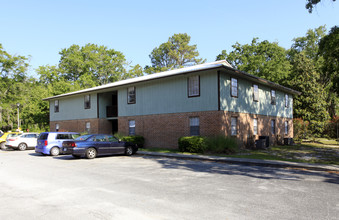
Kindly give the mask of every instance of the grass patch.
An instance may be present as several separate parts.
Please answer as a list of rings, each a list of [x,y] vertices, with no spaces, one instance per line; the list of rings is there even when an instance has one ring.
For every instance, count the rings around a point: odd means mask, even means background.
[[[266,160],[275,160],[295,162],[312,163],[324,164],[339,165],[339,148],[331,147],[325,145],[320,143],[303,143],[290,146],[273,146],[267,149],[263,150],[252,150],[244,149],[240,150],[236,153],[229,155],[212,153],[214,154],[204,154],[206,155],[227,157],[238,158],[259,159]],[[176,153],[192,155],[198,155],[195,153],[182,153],[177,149],[155,148],[149,148],[145,149],[141,149],[139,150],[151,152],[170,153]]]

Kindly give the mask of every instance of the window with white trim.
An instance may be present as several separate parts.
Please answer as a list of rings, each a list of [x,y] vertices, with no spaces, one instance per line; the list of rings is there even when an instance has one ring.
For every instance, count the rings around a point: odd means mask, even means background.
[[[259,89],[258,85],[254,84],[253,85],[253,101],[259,101]]]
[[[200,135],[200,122],[199,117],[191,117],[190,120],[190,135],[192,136],[196,136]]]
[[[288,94],[285,94],[285,107],[289,107],[289,98]]]
[[[231,78],[231,96],[234,97],[238,97],[238,83],[236,78]]]
[[[271,134],[275,134],[275,120],[271,120]]]
[[[271,90],[271,103],[272,105],[276,105],[276,94],[275,90]]]
[[[231,134],[232,136],[236,136],[237,134],[237,117],[231,117]]]
[[[88,94],[89,95],[85,95],[84,98],[84,108],[86,109],[90,109],[91,108],[90,95]]]
[[[289,131],[288,121],[285,121],[285,127],[284,125],[285,134],[287,135]]]
[[[258,120],[259,119],[255,118],[253,120],[253,134],[256,135],[258,134]]]
[[[128,101],[127,99],[128,104],[135,104],[136,102],[136,91],[135,87],[129,87],[127,93],[128,93],[127,95]]]
[[[193,97],[200,96],[200,77],[198,76],[192,76],[188,78],[188,97]]]
[[[54,112],[59,112],[59,100],[55,100],[54,103]]]
[[[135,120],[129,120],[129,135],[135,135],[136,134],[135,131]]]
[[[90,122],[86,122],[85,127],[86,132],[90,133]]]

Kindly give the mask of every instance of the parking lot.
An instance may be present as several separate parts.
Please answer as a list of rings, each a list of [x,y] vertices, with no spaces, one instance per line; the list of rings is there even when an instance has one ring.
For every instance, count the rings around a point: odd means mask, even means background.
[[[63,155],[56,157],[42,156],[32,151],[0,151],[0,219],[274,219],[335,219],[339,214],[339,178],[337,174],[252,166],[185,160],[181,160],[157,157],[148,157],[135,155],[130,157],[122,156],[100,157],[92,160],[84,159],[74,159],[69,155]]]

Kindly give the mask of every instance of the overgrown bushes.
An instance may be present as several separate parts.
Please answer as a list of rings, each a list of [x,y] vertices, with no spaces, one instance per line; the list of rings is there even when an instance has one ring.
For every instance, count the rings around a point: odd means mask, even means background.
[[[221,136],[209,137],[193,136],[187,137],[183,137],[179,138],[178,143],[179,149],[181,152],[200,153],[210,153],[227,154],[231,154],[236,152],[238,148],[237,142],[235,138],[219,135]]]
[[[145,140],[143,136],[139,135],[127,136],[125,136],[119,133],[115,133],[114,136],[119,139],[126,142],[130,142],[136,144],[139,148],[143,148]]]
[[[179,138],[178,142],[179,150],[182,152],[199,153],[203,153],[205,150],[206,146],[205,142],[205,138],[200,136],[192,136],[190,137],[183,137]]]
[[[136,144],[139,148],[143,148],[144,144],[145,141],[143,136],[137,135],[133,135],[135,136],[126,136],[122,137],[122,139],[121,140],[126,142],[130,142]]]

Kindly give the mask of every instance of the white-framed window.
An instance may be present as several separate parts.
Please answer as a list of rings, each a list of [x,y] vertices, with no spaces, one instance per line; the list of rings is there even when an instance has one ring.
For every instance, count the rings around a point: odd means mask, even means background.
[[[287,135],[289,131],[289,128],[288,121],[285,121],[284,126],[285,124],[284,129],[286,135]]]
[[[200,135],[200,122],[199,117],[191,117],[190,120],[190,135],[192,136],[196,136]]]
[[[91,98],[90,100],[91,96],[89,95],[90,94],[84,96],[84,108],[86,109],[90,109],[91,107]]]
[[[55,125],[55,131],[59,131],[60,127],[58,123]]]
[[[236,136],[237,134],[237,117],[231,117],[231,134],[232,136]]]
[[[90,127],[90,122],[86,122],[85,126],[85,130],[89,133],[90,133],[90,129],[91,125]]]
[[[134,87],[129,87],[127,93],[127,97],[128,95],[127,99],[129,100],[127,100],[128,104],[135,104],[136,102],[136,88]]]
[[[273,120],[275,119],[271,120],[271,134],[275,134],[275,120]]]
[[[198,75],[196,76],[192,76],[188,78],[188,97],[195,97],[200,96],[200,76]]]
[[[259,101],[259,89],[258,85],[254,84],[253,85],[253,101]]]
[[[259,119],[255,118],[253,120],[253,133],[254,135],[258,135],[258,120]]]
[[[135,125],[135,120],[129,120],[129,135],[135,135],[136,134],[135,131],[135,127],[136,123]]]
[[[285,94],[285,107],[289,107],[289,98],[288,94]]]
[[[231,97],[238,97],[238,83],[236,78],[231,78]]]
[[[59,112],[59,100],[55,100],[54,103],[54,112]]]
[[[271,90],[271,104],[274,105],[276,104],[276,94],[275,90]]]

